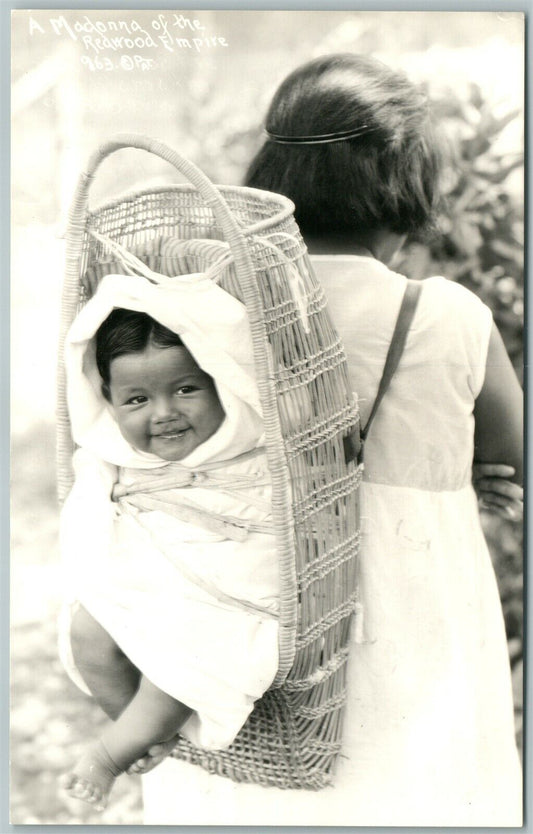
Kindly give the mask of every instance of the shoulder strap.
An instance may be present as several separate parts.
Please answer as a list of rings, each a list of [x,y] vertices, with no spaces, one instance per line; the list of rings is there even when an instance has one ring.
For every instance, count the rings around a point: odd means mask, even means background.
[[[382,376],[371,412],[365,426],[360,433],[361,444],[358,457],[359,463],[363,460],[364,443],[368,434],[370,427],[399,363],[405,344],[408,332],[414,316],[422,287],[422,282],[408,280],[386,359]]]

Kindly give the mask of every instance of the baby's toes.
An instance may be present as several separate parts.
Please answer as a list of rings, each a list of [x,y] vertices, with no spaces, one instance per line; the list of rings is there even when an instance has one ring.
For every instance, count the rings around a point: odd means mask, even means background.
[[[85,780],[81,779],[74,774],[73,782],[68,790],[73,797],[87,801],[92,791],[92,787],[90,783]]]
[[[107,795],[103,793],[102,789],[98,786],[92,786],[92,790],[90,790],[89,794],[86,798],[86,801],[93,805],[97,811],[103,811],[107,805]]]
[[[102,810],[106,807],[107,801],[107,796],[105,796],[100,786],[83,779],[77,779],[70,788],[69,792],[74,798],[82,800],[94,806],[96,810]]]

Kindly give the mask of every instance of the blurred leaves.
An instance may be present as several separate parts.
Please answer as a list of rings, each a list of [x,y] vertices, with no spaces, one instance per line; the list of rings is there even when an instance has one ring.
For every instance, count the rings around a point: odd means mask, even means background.
[[[476,293],[491,309],[519,378],[523,377],[523,312],[524,308],[523,201],[523,148],[520,110],[512,109],[497,115],[495,105],[488,101],[479,85],[471,83],[466,100],[461,100],[454,91],[448,90],[445,98],[437,98],[434,105],[436,118],[453,143],[445,174],[446,191],[444,208],[439,219],[440,234],[427,246],[432,272],[453,278]]]

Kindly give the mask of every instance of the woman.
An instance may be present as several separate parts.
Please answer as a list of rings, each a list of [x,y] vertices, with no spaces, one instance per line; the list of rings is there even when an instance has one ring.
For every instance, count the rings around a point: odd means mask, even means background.
[[[144,778],[146,822],[191,824],[512,826],[521,824],[521,772],[514,738],[512,693],[504,623],[494,574],[481,530],[472,480],[472,462],[496,462],[512,468],[495,470],[520,484],[522,475],[522,393],[489,310],[472,293],[439,277],[426,279],[398,370],[377,414],[366,443],[363,506],[365,521],[361,574],[364,632],[362,642],[352,643],[343,747],[332,788],[317,792],[286,791],[233,782],[170,759]],[[407,279],[388,267],[408,235],[421,234],[432,225],[438,199],[439,155],[422,94],[403,77],[371,58],[340,54],[317,59],[291,73],[276,92],[266,118],[268,138],[249,168],[246,185],[282,193],[295,201],[297,220],[329,299],[331,314],[344,340],[364,427],[374,401]],[[520,496],[519,487],[503,483],[501,492]]]

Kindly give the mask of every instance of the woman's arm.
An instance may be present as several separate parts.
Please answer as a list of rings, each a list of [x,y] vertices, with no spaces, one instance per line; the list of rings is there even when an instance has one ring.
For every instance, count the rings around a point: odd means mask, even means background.
[[[474,463],[497,463],[506,464],[514,468],[515,473],[511,480],[521,485],[523,481],[523,397],[521,388],[507,353],[498,329],[493,325],[489,343],[484,384],[476,401],[474,409],[475,423]]]

